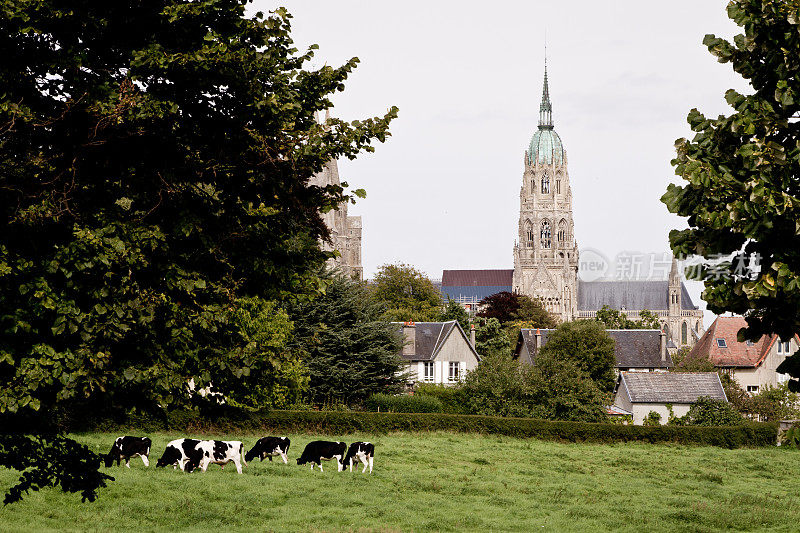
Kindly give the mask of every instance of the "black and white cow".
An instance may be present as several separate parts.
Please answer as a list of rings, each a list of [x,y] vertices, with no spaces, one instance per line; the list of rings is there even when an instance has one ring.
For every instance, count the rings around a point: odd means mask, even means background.
[[[151,446],[151,439],[146,437],[123,436],[116,438],[109,453],[105,458],[105,467],[111,467],[115,459],[118,467],[124,458],[126,468],[130,468],[129,462],[131,458],[140,457],[146,467],[150,465],[148,458]]]
[[[312,471],[315,465],[319,466],[321,472],[322,470],[321,460],[330,460],[335,459],[337,464],[337,471],[344,470],[343,460],[347,448],[345,442],[323,441],[313,441],[307,444],[300,458],[297,459],[297,464],[302,465],[310,463]]]
[[[350,445],[343,463],[346,468],[348,465],[351,472],[356,464],[356,470],[359,460],[364,466],[362,473],[366,472],[368,467],[370,472],[372,474],[374,453],[374,445],[369,442],[355,442]]]
[[[247,462],[242,456],[244,449],[242,441],[231,441],[203,440],[198,443],[193,451],[191,451],[185,469],[189,473],[199,466],[203,472],[206,472],[208,465],[214,463],[224,465],[230,462],[234,463],[239,474],[242,474],[242,465],[247,466]]]
[[[156,467],[164,467],[170,465],[176,466],[182,470],[185,470],[185,465],[194,451],[196,447],[201,441],[196,439],[192,439],[181,438],[172,441],[168,443],[162,456],[157,462]]]
[[[266,456],[271,462],[273,456],[280,456],[285,464],[288,464],[288,451],[290,444],[290,439],[286,437],[274,437],[270,436],[259,439],[253,447],[245,456],[245,461],[251,461],[257,457],[262,461]]]

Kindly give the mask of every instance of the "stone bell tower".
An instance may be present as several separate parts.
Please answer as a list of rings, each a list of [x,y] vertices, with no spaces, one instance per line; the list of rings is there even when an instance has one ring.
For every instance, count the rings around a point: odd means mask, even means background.
[[[540,299],[546,309],[563,322],[577,318],[577,298],[578,248],[574,236],[574,224],[572,214],[572,197],[567,166],[567,155],[560,138],[554,129],[547,74],[546,64],[538,128],[530,142],[529,149],[525,152],[523,180],[520,196],[519,236],[514,248],[513,290],[517,293]]]

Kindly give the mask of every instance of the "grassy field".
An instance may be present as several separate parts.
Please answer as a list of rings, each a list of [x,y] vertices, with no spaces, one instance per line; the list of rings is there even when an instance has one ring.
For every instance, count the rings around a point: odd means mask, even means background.
[[[374,474],[337,473],[333,463],[326,463],[324,473],[294,464],[304,445],[320,436],[291,435],[290,464],[254,461],[238,476],[234,468],[212,465],[205,474],[153,468],[166,443],[177,435],[155,434],[150,468],[145,469],[140,459],[132,459],[132,468],[116,467],[108,469],[116,478],[94,504],[82,504],[79,497],[50,489],[29,495],[22,503],[0,508],[0,528],[4,531],[72,530],[77,531],[133,530],[138,531],[375,531],[578,531],[601,530],[638,531],[686,531],[749,530],[798,531],[800,520],[800,452],[776,448],[731,450],[712,448],[635,444],[602,445],[557,443],[492,436],[438,433],[413,434],[325,436],[333,440],[370,440],[377,445]],[[76,438],[105,454],[115,434],[86,434]],[[19,474],[0,469],[0,488],[8,488]],[[216,438],[244,440],[248,450],[257,438],[219,434]]]

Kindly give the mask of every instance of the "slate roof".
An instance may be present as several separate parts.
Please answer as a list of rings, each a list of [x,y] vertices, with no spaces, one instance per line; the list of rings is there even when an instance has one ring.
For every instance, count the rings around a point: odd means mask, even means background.
[[[664,350],[664,359],[662,359],[661,342],[661,330],[606,330],[615,341],[616,368],[670,368],[674,366],[670,355]]]
[[[622,372],[619,379],[618,394],[622,393],[626,394],[632,403],[667,403],[690,404],[695,402],[701,397],[708,397],[727,401],[719,376],[716,372]]]
[[[443,270],[442,279],[442,287],[469,286],[506,286],[510,288],[513,283],[513,269],[486,269],[482,270]]]
[[[578,310],[583,311],[598,311],[605,305],[612,309],[641,310],[665,310],[669,308],[669,281],[596,281],[588,282],[578,280]],[[681,282],[681,306],[683,310],[693,310],[698,309],[693,303],[685,285]]]
[[[745,319],[741,317],[731,317],[719,316],[713,323],[690,352],[689,357],[701,357],[710,359],[713,364],[718,367],[749,368],[755,368],[761,365],[769,353],[773,345],[778,339],[778,335],[766,335],[750,345],[746,342],[738,342],[737,337],[738,330],[747,326]],[[719,347],[716,339],[725,339],[726,348]]]
[[[674,366],[670,355],[665,352],[665,360],[662,360],[660,330],[606,330],[615,341],[615,368],[670,368]],[[536,341],[536,335],[537,329],[521,329],[516,350],[517,356],[523,342],[526,346],[529,354],[534,358],[537,352]],[[540,347],[544,346],[547,342],[552,329],[540,329]]]
[[[454,332],[462,336],[477,359],[480,360],[480,357],[470,342],[468,337],[460,326],[456,320],[444,322],[418,322],[414,323],[415,331],[415,345],[413,354],[404,354],[402,348],[399,353],[400,357],[407,361],[429,361],[434,359],[439,352],[450,335]],[[399,322],[395,322],[402,334],[404,330],[404,323]]]

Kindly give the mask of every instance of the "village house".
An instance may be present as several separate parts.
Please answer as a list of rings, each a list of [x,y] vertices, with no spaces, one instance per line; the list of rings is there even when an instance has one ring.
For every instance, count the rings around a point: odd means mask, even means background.
[[[791,340],[783,341],[776,335],[766,335],[755,341],[738,342],[737,337],[738,330],[747,326],[744,317],[728,316],[718,316],[687,356],[691,358],[707,358],[720,370],[730,374],[744,390],[750,393],[758,393],[768,386],[774,387],[788,380],[789,375],[777,373],[776,369],[785,358],[795,352],[800,344],[800,337],[796,336]]]
[[[692,404],[702,397],[728,401],[717,372],[654,372],[650,373],[636,372],[621,372],[618,379],[616,392],[612,410],[631,415],[634,425],[641,425],[648,416],[651,411],[658,413],[662,424],[667,423],[671,414],[676,417],[681,417],[687,414]]]
[[[450,385],[462,381],[467,372],[474,370],[480,361],[480,357],[475,349],[474,329],[469,338],[456,320],[444,322],[419,322],[395,323],[402,329],[404,341],[400,356],[406,364],[409,377],[409,385],[417,382]]]
[[[615,342],[615,372],[664,372],[673,367],[673,361],[667,349],[667,335],[660,330],[606,330]],[[538,350],[546,344],[553,329],[521,329],[514,356],[524,362],[533,365]]]

